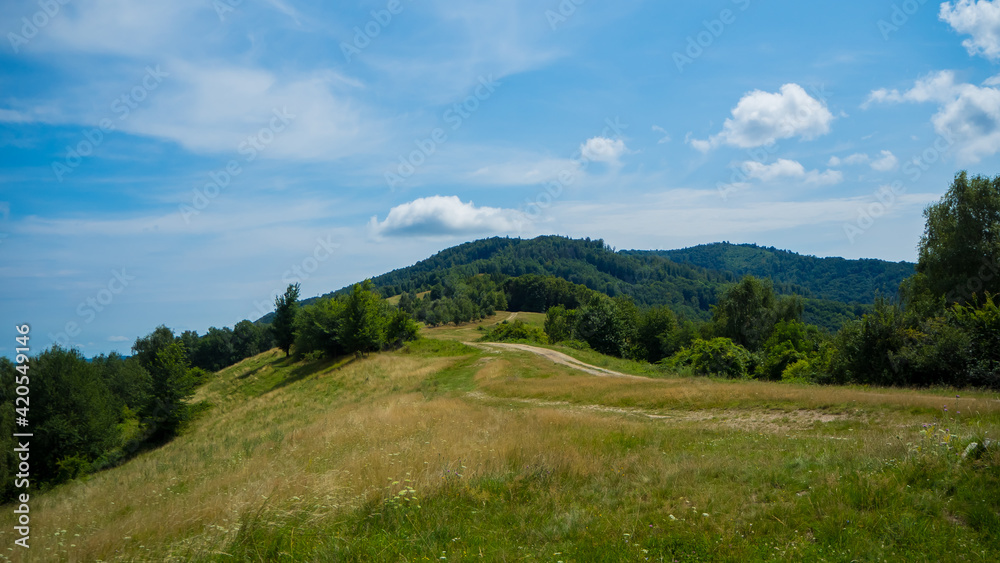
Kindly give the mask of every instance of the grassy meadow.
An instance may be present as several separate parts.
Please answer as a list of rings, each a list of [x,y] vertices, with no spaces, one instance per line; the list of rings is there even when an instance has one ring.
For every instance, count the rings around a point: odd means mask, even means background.
[[[297,361],[272,350],[219,372],[196,394],[200,415],[173,441],[119,466],[32,497],[31,551],[9,549],[3,558],[18,561],[992,561],[1000,560],[1000,449],[969,447],[1000,436],[1000,396],[977,392],[829,387],[679,377],[638,363],[608,359],[593,353],[556,348],[585,362],[649,378],[594,377],[527,352],[482,350],[462,344],[481,335],[476,325],[424,329],[424,338],[396,352],[315,362]],[[3,507],[0,532],[12,545],[13,507]],[[539,325],[543,316],[519,313],[516,318]],[[481,324],[489,325],[510,317],[503,312]]]

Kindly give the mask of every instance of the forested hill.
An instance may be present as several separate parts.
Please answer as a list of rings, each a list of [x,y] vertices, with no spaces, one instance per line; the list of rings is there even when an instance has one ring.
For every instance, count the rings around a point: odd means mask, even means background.
[[[470,242],[447,249],[410,267],[395,270],[371,279],[383,295],[425,291],[437,284],[447,284],[449,279],[460,279],[479,274],[513,277],[531,274],[558,277],[612,296],[628,294],[640,305],[670,304],[691,317],[700,318],[716,300],[718,287],[733,283],[738,279],[734,274],[714,271],[691,265],[678,264],[659,256],[633,256],[614,252],[600,239],[573,239],[557,236],[544,236],[531,239],[497,237]]]
[[[771,278],[778,294],[799,294],[806,298],[806,320],[832,330],[865,310],[857,305],[872,304],[877,290],[893,296],[900,281],[913,272],[913,265],[873,260],[822,259],[773,249],[725,244],[706,245],[677,251],[614,251],[600,239],[573,239],[557,236],[543,236],[532,239],[495,237],[454,246],[418,263],[373,278],[376,289],[385,296],[427,291],[438,285],[445,286],[478,274],[492,275],[497,280],[531,274],[558,277],[612,296],[629,295],[641,306],[668,305],[677,313],[692,319],[707,319],[712,306],[724,290],[747,273]]]
[[[777,285],[793,287],[796,293],[808,297],[843,302],[873,303],[876,295],[894,296],[902,280],[914,274],[915,264],[906,262],[890,262],[874,259],[849,260],[837,257],[821,258],[750,244],[713,243],[678,250],[626,251],[621,252],[633,256],[657,255],[677,262],[714,270],[730,272],[738,277],[749,275],[770,278]]]

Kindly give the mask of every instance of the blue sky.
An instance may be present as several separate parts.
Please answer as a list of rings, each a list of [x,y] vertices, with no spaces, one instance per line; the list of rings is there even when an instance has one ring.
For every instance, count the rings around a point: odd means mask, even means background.
[[[1,315],[9,324],[31,322],[35,350],[60,341],[89,354],[129,349],[133,340],[160,325],[200,331],[263,315],[289,281],[299,281],[304,296],[317,295],[419,260],[453,244],[493,235],[532,237],[541,234],[602,238],[617,248],[668,249],[718,241],[753,242],[815,255],[915,260],[924,206],[942,196],[957,169],[995,176],[1000,148],[1000,1],[783,1],[497,0],[489,3],[452,0],[299,1],[295,0],[178,0],[156,3],[120,0],[4,1],[0,16],[0,225]],[[13,328],[0,352],[12,354]]]

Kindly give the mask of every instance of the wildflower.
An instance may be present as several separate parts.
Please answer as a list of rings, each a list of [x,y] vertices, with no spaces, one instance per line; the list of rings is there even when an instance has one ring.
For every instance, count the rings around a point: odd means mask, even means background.
[[[678,519],[672,514],[670,514],[669,517],[671,521],[675,521]]]
[[[702,513],[702,516],[705,517],[709,517],[709,514],[707,513]]]

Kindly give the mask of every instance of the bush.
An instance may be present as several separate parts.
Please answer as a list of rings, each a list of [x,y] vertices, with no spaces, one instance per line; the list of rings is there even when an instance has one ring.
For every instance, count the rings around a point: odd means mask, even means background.
[[[544,332],[539,328],[530,326],[520,320],[516,320],[512,323],[505,321],[489,329],[484,336],[479,339],[481,341],[498,342],[517,341],[526,341],[546,344],[548,340]]]
[[[728,338],[719,337],[709,340],[698,339],[666,361],[668,366],[672,368],[680,368],[689,367],[695,373],[701,375],[716,375],[736,379],[747,379],[754,366],[754,359],[751,353],[745,348],[735,343]]]
[[[955,320],[959,326],[965,330],[969,339],[969,362],[968,378],[970,384],[995,389],[1000,388],[1000,307],[996,303],[993,296],[988,295],[984,304],[977,307],[956,305],[954,310]]]

